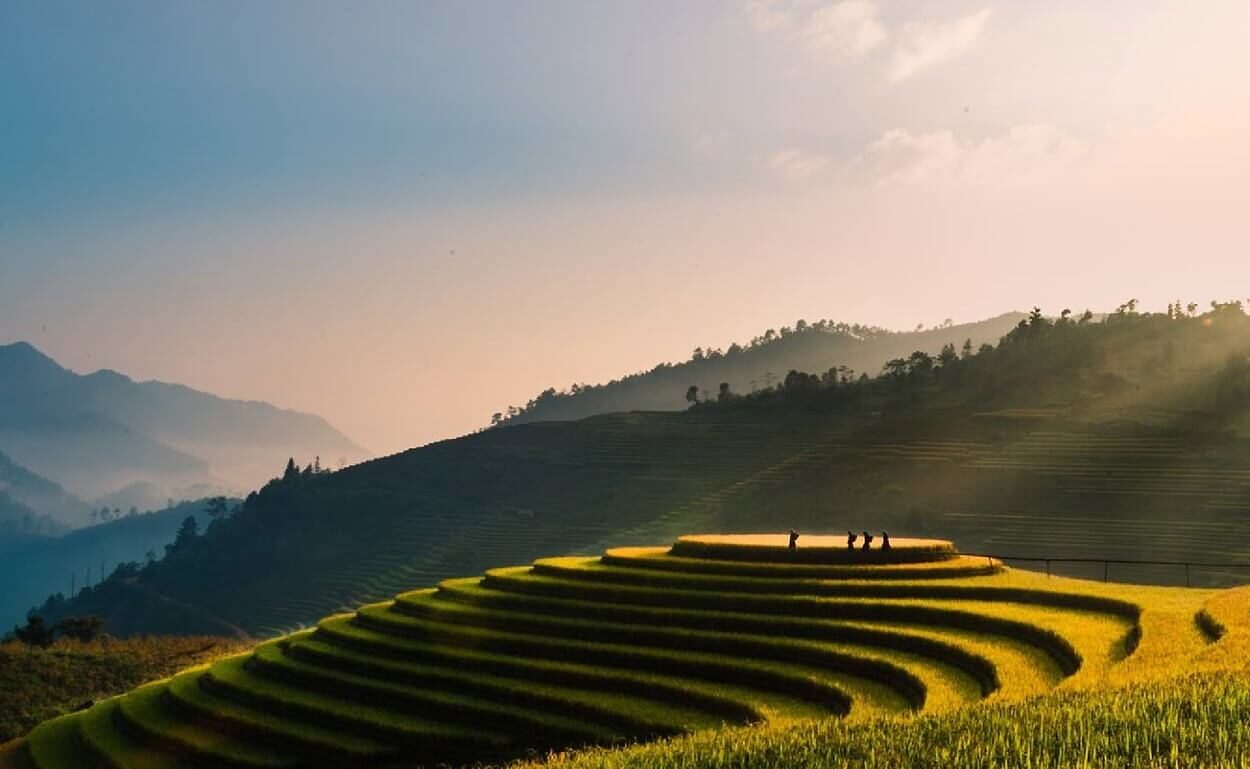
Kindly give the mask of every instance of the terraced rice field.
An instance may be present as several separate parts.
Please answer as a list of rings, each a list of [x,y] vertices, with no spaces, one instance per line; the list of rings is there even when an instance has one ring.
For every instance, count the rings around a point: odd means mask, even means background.
[[[561,482],[494,487],[488,501],[415,495],[408,510],[371,521],[351,542],[338,543],[335,563],[301,582],[298,590],[259,590],[236,596],[213,610],[261,638],[297,631],[324,614],[383,599],[413,585],[431,584],[449,576],[476,572],[497,564],[523,562],[549,552],[597,553],[621,541],[667,542],[693,526],[720,527],[717,511],[742,488],[766,488],[790,482],[795,462],[828,453],[823,441],[848,429],[842,422],[793,421],[663,412],[603,415],[576,424],[531,425],[479,434],[467,445],[449,441],[414,453],[411,488],[441,486],[446,469],[523,465],[527,480],[562,471]],[[372,480],[360,484],[373,494]]]
[[[931,510],[930,526],[974,552],[1053,556],[1250,562],[1250,468],[1236,449],[1216,448],[1200,453],[1169,438],[1104,436],[1086,432],[1008,431],[995,443],[976,430],[963,441],[958,431],[941,438],[895,438],[857,433],[847,420],[751,423],[710,414],[617,414],[582,422],[576,434],[559,433],[568,446],[543,443],[529,433],[573,429],[558,425],[492,432],[471,447],[442,446],[431,449],[445,466],[489,466],[526,457],[533,476],[568,469],[561,483],[506,488],[481,505],[457,499],[413,500],[411,510],[371,520],[363,535],[337,549],[334,560],[290,589],[252,591],[207,608],[263,638],[300,630],[323,614],[386,598],[408,587],[558,551],[593,555],[622,543],[671,541],[688,530],[745,530],[797,525],[823,529],[835,517],[789,519],[812,498],[768,506],[768,499],[784,498],[805,479],[821,479],[813,499],[839,495],[843,479],[881,474],[895,479],[907,502],[881,501],[879,510],[895,513],[918,501]],[[1183,569],[1122,569],[1110,576],[1121,581],[1186,584]],[[1250,579],[1250,570],[1193,570],[1193,584],[1224,586]],[[1043,507],[1004,507],[1005,489],[1027,487],[1018,497]],[[1102,577],[1101,566],[1063,571],[1074,576]],[[439,471],[412,481],[416,488],[438,483]],[[961,478],[967,486],[951,492],[940,481]],[[1086,527],[1092,512],[1112,526]]]
[[[64,769],[91,766],[152,769],[189,765],[238,768],[406,766],[495,762],[575,746],[613,746],[730,726],[781,725],[820,717],[857,723],[954,711],[988,702],[1012,703],[1056,690],[1089,690],[1169,677],[1181,671],[1225,666],[1246,649],[1223,646],[1250,617],[1250,592],[1097,584],[1011,570],[990,559],[962,556],[946,542],[896,540],[893,551],[848,551],[813,538],[811,552],[828,551],[826,558],[799,557],[770,538],[694,538],[670,548],[619,548],[598,557],[551,558],[414,591],[320,621],[316,628],[264,643],[249,653],[185,672],[38,727],[23,742],[0,752],[2,769]]]
[[[814,489],[809,496],[787,496],[773,522],[824,529],[837,515],[837,506],[815,518],[800,511],[818,508],[819,498],[894,488],[900,495],[867,504],[885,514],[915,506],[925,511],[926,526],[956,540],[969,552],[1035,557],[1181,561],[1250,565],[1250,463],[1243,444],[1194,445],[1174,438],[1040,430],[971,431],[964,441],[956,430],[933,438],[865,436],[849,440],[837,438],[805,452],[797,486]],[[1230,586],[1250,580],[1250,567],[1148,567],[1112,565],[1108,578],[1119,581],[1177,585]],[[768,492],[745,497],[716,523],[720,529],[740,530],[769,524],[758,512],[770,505]],[[1102,564],[1085,567],[1054,563],[1056,572],[1102,580]],[[1042,569],[1042,562],[1018,561],[1012,565]],[[860,478],[871,479],[857,489]]]

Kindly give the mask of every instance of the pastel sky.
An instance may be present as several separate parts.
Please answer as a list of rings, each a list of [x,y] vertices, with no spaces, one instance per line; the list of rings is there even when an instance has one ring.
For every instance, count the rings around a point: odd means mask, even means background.
[[[320,413],[377,454],[476,429],[495,411],[552,385],[601,381],[804,319],[827,318],[905,328],[1032,307],[1105,310],[1134,297],[1146,306],[1250,296],[1250,9],[1246,0],[914,0],[693,0],[445,2],[0,2],[0,343],[24,338],[79,372],[103,367]]]

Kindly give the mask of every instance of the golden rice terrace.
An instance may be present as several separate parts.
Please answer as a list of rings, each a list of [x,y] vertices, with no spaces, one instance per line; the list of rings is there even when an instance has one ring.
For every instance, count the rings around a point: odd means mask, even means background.
[[[781,534],[686,536],[670,548],[615,548],[599,558],[553,558],[443,583],[319,622],[318,627],[262,644],[247,654],[190,670],[37,727],[25,740],[0,751],[0,767],[156,769],[186,765],[256,769],[296,767],[387,767],[498,762],[552,749],[629,743],[734,725],[834,717],[854,721],[947,711],[987,701],[1015,700],[1056,690],[1099,688],[1229,665],[1234,650],[1220,638],[1247,625],[1247,592],[1101,584],[1010,570],[991,559],[962,555],[946,541],[894,539],[889,550],[848,548],[845,537],[802,536],[793,550]]]

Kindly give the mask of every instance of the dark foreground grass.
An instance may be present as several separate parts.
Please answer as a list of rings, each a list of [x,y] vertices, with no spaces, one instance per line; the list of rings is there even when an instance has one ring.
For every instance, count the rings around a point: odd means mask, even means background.
[[[71,711],[88,700],[98,700],[127,691],[147,681],[163,678],[185,667],[240,650],[243,646],[236,640],[211,637],[140,637],[126,640],[105,639],[84,643],[63,639],[47,649],[32,648],[15,642],[0,644],[0,744],[25,733],[38,723]]]
[[[1070,769],[1074,767],[1161,768],[1216,767],[1250,767],[1250,673],[1239,671],[1188,676],[1164,682],[1090,692],[1056,694],[1019,703],[967,708],[940,715],[851,724],[831,719],[776,726],[722,730],[615,751],[593,751],[553,755],[545,761],[523,764],[514,769],[843,769],[851,767],[877,769]]]

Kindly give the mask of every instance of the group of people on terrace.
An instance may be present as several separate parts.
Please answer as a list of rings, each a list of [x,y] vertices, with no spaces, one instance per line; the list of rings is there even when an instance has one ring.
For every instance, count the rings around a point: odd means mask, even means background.
[[[856,535],[853,531],[847,530],[847,549],[854,549],[857,541],[862,541],[861,549],[866,550],[871,549],[871,545],[875,538],[872,534],[865,530],[860,535]],[[881,543],[878,549],[887,550],[892,549],[888,532],[883,531],[881,534]],[[789,549],[793,550],[797,548],[797,542],[800,536],[798,532],[792,529],[789,531]]]

